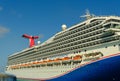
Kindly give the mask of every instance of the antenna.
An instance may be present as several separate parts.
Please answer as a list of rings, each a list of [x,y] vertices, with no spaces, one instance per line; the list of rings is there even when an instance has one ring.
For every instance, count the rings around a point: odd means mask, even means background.
[[[87,20],[92,18],[96,15],[90,14],[90,13],[88,9],[86,11],[86,15],[80,16],[81,17],[85,17]]]
[[[35,41],[33,40],[40,38],[37,36],[30,36],[26,34],[23,34],[22,37],[29,39],[29,46],[30,48],[34,46],[35,45]]]
[[[86,18],[89,19],[91,18],[91,15],[88,9],[86,11]]]

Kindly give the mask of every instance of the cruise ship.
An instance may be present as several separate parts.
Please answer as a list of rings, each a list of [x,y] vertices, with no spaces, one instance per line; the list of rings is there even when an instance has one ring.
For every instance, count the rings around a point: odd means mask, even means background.
[[[6,67],[6,73],[10,73],[16,75],[17,78],[21,78],[28,79],[44,81],[120,81],[120,17],[116,16],[99,16],[91,15],[87,10],[86,15],[85,15],[81,17],[85,17],[85,20],[68,28],[67,28],[66,24],[62,25],[62,29],[61,31],[57,33],[46,41],[42,43],[35,45],[23,50],[13,54],[8,57],[8,63]]]

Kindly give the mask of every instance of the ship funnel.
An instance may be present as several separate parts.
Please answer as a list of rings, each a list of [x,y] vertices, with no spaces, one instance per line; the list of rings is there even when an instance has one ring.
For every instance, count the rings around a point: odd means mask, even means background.
[[[35,41],[33,40],[40,38],[37,36],[30,36],[26,34],[23,34],[22,37],[29,39],[29,46],[30,48],[34,46],[35,45]]]
[[[64,23],[62,26],[62,31],[66,30],[67,28],[67,27]]]

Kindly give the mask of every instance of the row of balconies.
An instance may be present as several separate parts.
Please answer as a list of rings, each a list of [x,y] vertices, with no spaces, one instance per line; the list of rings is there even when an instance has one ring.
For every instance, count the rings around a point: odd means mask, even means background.
[[[24,56],[28,54],[29,55],[35,52],[35,50],[30,51],[29,52],[27,51],[21,52],[19,55],[19,53],[15,55],[8,58],[8,60],[14,59],[17,58]]]
[[[81,35],[71,37],[67,39],[62,40],[58,42],[54,42],[50,44],[48,45],[50,46],[45,46],[41,47],[41,49],[38,48],[38,51],[45,50],[49,48],[56,47],[54,48],[60,47],[60,45],[68,44],[69,43],[79,40],[87,40],[84,38],[89,38],[87,37],[91,38],[91,36],[94,36],[98,34],[102,33],[102,29],[98,29],[98,30],[91,32],[81,36]]]
[[[107,20],[107,22],[119,22],[120,24],[120,20],[116,19],[109,19],[111,20]]]
[[[34,48],[29,48],[29,49],[21,51],[22,52],[19,52],[16,54],[9,57],[8,60],[11,59],[12,59],[23,56],[27,53],[27,54],[31,53],[35,51]]]
[[[62,37],[62,39],[59,39],[60,40],[54,41],[52,43],[50,43],[43,46],[42,47],[38,47],[38,50],[39,50],[39,48],[41,48],[40,50],[46,50],[47,48],[55,47],[55,46],[59,46],[59,44],[58,43],[62,41],[67,41],[68,39],[69,41],[72,39],[74,40],[75,36],[76,38],[79,36],[79,37],[81,32],[76,32],[76,33],[74,33],[73,35],[69,35],[68,37]],[[101,28],[103,28],[101,26],[93,27],[93,29],[92,30],[88,29],[88,31],[86,32],[86,34],[83,35],[81,35],[81,39],[87,38],[85,38],[90,36],[95,35],[99,33],[99,30],[101,33],[102,31],[100,31]],[[93,32],[88,32],[88,31],[93,31],[93,29],[96,29],[96,31]],[[84,32],[85,33],[85,32]],[[56,45],[57,44],[57,45]]]
[[[95,21],[93,22],[88,25],[86,25],[84,24],[71,29],[68,31],[66,31],[70,33],[65,33],[65,32],[61,34],[58,35],[60,36],[56,36],[55,39],[56,40],[61,38],[62,37],[66,37],[76,32],[84,30],[90,28],[99,24],[100,23],[102,22],[100,21]]]
[[[73,33],[68,35],[69,36],[63,36],[53,41],[57,42],[61,41],[61,40],[70,38],[76,36],[80,35],[84,35],[92,31],[98,30],[99,29],[103,27],[99,25],[101,24],[94,26],[93,26],[90,28],[84,29],[86,30],[81,30],[79,29]],[[70,32],[70,31],[69,30],[69,32]]]
[[[58,44],[52,47],[52,46],[45,49],[40,49],[40,50],[37,50],[41,52],[41,54],[44,53],[46,51],[47,52],[53,51],[58,49],[65,48],[65,47],[74,46],[74,45],[78,44],[79,41],[79,45],[81,43],[81,44],[86,42],[89,42],[100,38],[102,34],[101,34],[101,32],[96,32],[95,35],[92,36],[90,37],[87,36],[87,38],[83,39],[82,40],[80,39],[81,36],[73,38],[72,39],[62,41],[60,43],[57,43]],[[96,33],[98,33],[96,34]],[[100,34],[99,33],[100,33]],[[43,51],[43,52],[42,52]]]
[[[82,48],[95,45],[98,44],[99,44],[112,41],[117,40],[118,40],[119,37],[115,36],[111,36],[113,37],[109,37],[102,39],[100,39],[93,41],[81,44],[76,44],[76,45],[64,48],[65,51],[65,49],[72,50],[78,49]],[[60,53],[58,52],[62,53],[63,48],[58,49],[60,50],[54,50],[54,52],[48,52],[48,54],[46,53],[47,54],[44,53],[43,55],[53,54]]]

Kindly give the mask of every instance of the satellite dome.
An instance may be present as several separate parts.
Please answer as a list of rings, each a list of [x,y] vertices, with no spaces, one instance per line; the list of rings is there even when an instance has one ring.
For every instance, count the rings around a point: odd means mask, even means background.
[[[63,31],[67,29],[67,27],[64,23],[62,26],[62,29]]]
[[[39,44],[42,42],[38,41],[36,42]]]

